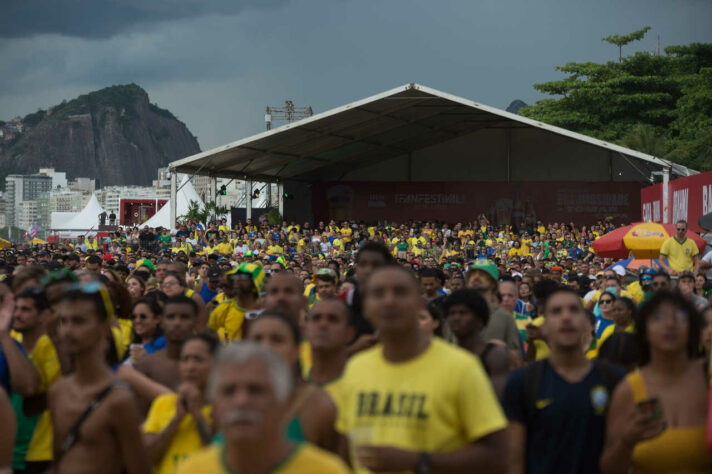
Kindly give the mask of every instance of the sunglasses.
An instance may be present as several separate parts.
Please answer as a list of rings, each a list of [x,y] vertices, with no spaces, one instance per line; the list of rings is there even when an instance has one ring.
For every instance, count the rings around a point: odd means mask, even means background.
[[[600,300],[600,304],[609,304],[613,302],[613,300],[609,299],[605,299],[607,300]]]
[[[90,283],[75,283],[69,286],[66,291],[65,294],[79,293],[93,295],[98,294],[100,297],[104,306],[108,320],[113,320],[115,313],[115,309],[108,290],[105,285],[95,282]]]
[[[681,231],[685,231],[688,229],[684,228],[677,228],[678,233],[679,232]]]

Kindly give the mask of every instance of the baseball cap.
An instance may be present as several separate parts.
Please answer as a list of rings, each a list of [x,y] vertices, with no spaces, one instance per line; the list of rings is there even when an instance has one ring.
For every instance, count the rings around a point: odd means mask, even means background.
[[[210,281],[219,281],[221,278],[223,273],[219,266],[212,266],[208,269],[207,273],[208,279]]]
[[[625,276],[626,272],[624,268],[623,267],[619,265],[616,265],[611,268],[617,275],[621,276]]]
[[[480,270],[485,272],[490,275],[495,282],[499,279],[499,270],[495,263],[490,260],[483,258],[479,258],[472,262],[470,266],[470,270]]]
[[[679,274],[678,279],[687,278],[695,279],[695,275],[692,271],[686,270],[680,273]]]
[[[136,262],[136,268],[145,267],[149,268],[151,270],[155,270],[155,267],[153,263],[148,259],[142,259]]]

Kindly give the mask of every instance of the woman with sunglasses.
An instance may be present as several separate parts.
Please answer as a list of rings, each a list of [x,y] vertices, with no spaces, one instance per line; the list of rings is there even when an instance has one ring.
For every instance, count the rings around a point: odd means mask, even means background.
[[[615,333],[621,332],[634,333],[634,322],[636,315],[636,305],[634,301],[629,298],[623,297],[615,298],[612,304],[612,315],[614,322],[605,329],[597,340],[596,349],[596,355],[604,343],[608,339]],[[602,299],[606,298],[602,295]]]
[[[702,319],[692,304],[679,293],[660,291],[642,306],[636,322],[636,331],[641,359],[641,368],[628,375],[614,391],[607,417],[607,440],[601,460],[601,472],[605,474],[648,473],[712,473],[712,452],[708,451],[705,442],[709,387],[704,359],[699,357],[699,345]]]
[[[596,317],[596,326],[595,330],[596,334],[596,339],[599,340],[602,336],[604,331],[610,326],[615,325],[614,312],[614,303],[617,298],[615,294],[610,289],[602,293],[598,301],[599,307],[602,315]]]
[[[129,347],[129,357],[127,362],[134,364],[144,356],[165,348],[166,341],[161,329],[160,324],[162,309],[156,297],[144,297],[137,300],[133,305],[131,314],[133,322],[132,339],[132,343]]]

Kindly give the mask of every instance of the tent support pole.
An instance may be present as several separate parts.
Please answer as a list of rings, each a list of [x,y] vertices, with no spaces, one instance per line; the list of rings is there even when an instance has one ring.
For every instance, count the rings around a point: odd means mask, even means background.
[[[282,182],[278,182],[277,185],[277,189],[278,197],[277,195],[278,204],[278,208],[279,212],[283,219],[284,219],[284,187]]]
[[[175,170],[171,170],[170,177],[170,225],[171,229],[175,228],[176,219],[177,203],[177,173]]]
[[[253,183],[251,179],[245,180],[245,195],[246,219],[251,219],[252,215],[252,189]]]
[[[505,132],[506,160],[507,158],[506,179],[507,183],[511,183],[511,129],[507,128]]]
[[[663,219],[663,223],[667,224],[670,223],[669,214],[669,184],[670,166],[664,167],[662,171],[663,175],[662,192]]]

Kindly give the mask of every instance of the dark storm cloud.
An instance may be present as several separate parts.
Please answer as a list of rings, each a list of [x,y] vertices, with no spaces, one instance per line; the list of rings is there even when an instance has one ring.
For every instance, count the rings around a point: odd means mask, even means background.
[[[5,0],[2,5],[2,14],[0,14],[0,37],[9,38],[19,38],[45,34],[56,34],[68,36],[90,38],[107,38],[131,29],[153,23],[169,20],[191,19],[211,14],[235,14],[247,9],[268,8],[285,4],[288,0]]]

